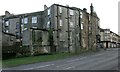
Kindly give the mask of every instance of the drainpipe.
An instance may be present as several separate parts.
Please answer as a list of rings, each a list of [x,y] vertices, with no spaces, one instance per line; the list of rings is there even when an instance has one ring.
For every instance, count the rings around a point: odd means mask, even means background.
[[[79,21],[78,19],[79,23],[79,37],[80,49],[82,47],[81,44],[81,36],[82,38],[81,29],[81,14],[80,13],[81,11],[79,9]]]
[[[75,53],[77,53],[77,48],[76,44],[77,46],[76,42],[77,38],[76,40],[76,33],[77,35],[76,31],[77,27],[76,22],[76,11],[75,13],[75,37],[74,35],[75,39]]]
[[[22,37],[22,33],[21,32],[22,32],[21,28],[22,30],[21,25],[22,22],[21,21],[22,17],[20,15],[19,19],[20,17],[19,21],[20,19],[20,24],[19,22],[20,28],[20,47],[22,47],[22,39],[21,41]]]
[[[57,4],[57,17],[56,15],[57,19],[57,45],[58,51],[60,50],[59,47],[60,49],[59,45],[60,47],[59,42],[59,15],[58,10],[59,8]]]
[[[70,35],[69,22],[69,7],[67,7],[67,16],[68,28],[68,51],[70,54]]]
[[[29,45],[30,43],[30,48],[31,56],[34,54],[32,42],[32,34],[33,30],[29,28],[31,28],[31,22],[29,26],[28,25],[29,29],[30,35],[30,40]],[[28,23],[29,25],[29,16],[28,18]]]

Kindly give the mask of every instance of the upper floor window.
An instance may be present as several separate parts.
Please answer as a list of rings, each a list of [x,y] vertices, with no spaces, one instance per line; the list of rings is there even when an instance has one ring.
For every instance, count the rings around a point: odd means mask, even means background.
[[[9,26],[9,21],[6,21],[5,24],[5,26]]]
[[[110,33],[110,31],[105,31],[105,33]]]
[[[10,30],[6,30],[6,33],[10,32],[8,31]]]
[[[83,15],[81,13],[80,17],[83,18]]]
[[[83,18],[83,14],[84,13],[80,12],[80,17]]]
[[[50,26],[50,21],[48,21],[47,24],[47,28],[51,27]]]
[[[50,15],[50,7],[47,12],[48,12],[48,15]]]
[[[21,21],[22,25],[24,23],[23,19],[22,17]]]
[[[60,24],[60,26],[63,26],[62,20],[59,20]]]
[[[21,33],[23,33],[24,27],[22,23],[21,26]]]
[[[19,32],[16,32],[16,35],[19,36]]]
[[[18,40],[20,33],[19,32],[16,32],[16,37]]]
[[[16,24],[16,29],[19,29],[20,28],[19,24]]]
[[[32,17],[32,23],[37,23],[37,17]]]
[[[24,31],[28,29],[29,28],[24,27],[26,28],[23,29]]]
[[[64,41],[64,36],[62,32],[59,33],[60,39],[60,41]]]
[[[74,11],[72,10],[70,10],[70,15],[74,15]]]
[[[72,21],[71,23],[70,21],[70,27],[73,27],[74,26]]]
[[[28,18],[24,18],[24,24],[27,24],[28,22]]]
[[[81,24],[81,29],[83,29],[83,24]]]
[[[62,13],[62,7],[59,7],[59,12]]]

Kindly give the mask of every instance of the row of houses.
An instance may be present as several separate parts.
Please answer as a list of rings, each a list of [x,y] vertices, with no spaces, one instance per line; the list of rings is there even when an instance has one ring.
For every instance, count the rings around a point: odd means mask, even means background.
[[[120,36],[117,34],[113,32],[109,29],[104,29],[100,28],[100,34],[101,38],[100,36],[101,41],[98,43],[100,43],[100,47],[109,48],[118,48],[116,47],[120,48]]]
[[[0,25],[2,25],[1,31],[2,35],[2,52],[3,54],[8,53],[24,53],[28,52],[32,55],[36,53],[46,53],[65,52],[78,52],[81,50],[79,49],[84,49],[88,50],[91,49],[95,49],[99,46],[101,45],[100,40],[103,38],[100,36],[102,33],[101,29],[99,25],[100,20],[96,13],[92,4],[91,3],[90,9],[90,13],[88,13],[86,8],[81,9],[79,8],[74,7],[70,7],[67,5],[65,6],[57,4],[54,4],[49,7],[48,8],[45,4],[44,8],[44,11],[42,11],[30,13],[21,14],[17,15],[11,14],[7,11],[6,10],[5,15],[1,16],[0,19]]]

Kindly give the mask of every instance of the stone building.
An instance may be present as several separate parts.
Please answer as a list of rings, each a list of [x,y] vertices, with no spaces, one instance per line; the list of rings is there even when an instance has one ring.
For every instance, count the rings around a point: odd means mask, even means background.
[[[118,37],[118,43],[117,47],[120,48],[120,34]]]
[[[9,45],[8,42],[9,43],[15,47],[14,49],[16,49],[13,51],[23,53],[24,51],[32,53],[30,54],[32,55],[36,53],[46,53],[65,52],[79,52],[82,48],[87,50],[90,49],[96,49],[97,43],[97,35],[99,35],[99,19],[97,15],[94,11],[94,9],[92,5],[91,4],[90,10],[91,8],[91,12],[90,14],[88,13],[86,8],[85,7],[82,11],[80,8],[73,7],[69,7],[68,5],[65,6],[57,4],[54,4],[49,7],[48,8],[45,4],[44,8],[44,11],[35,12],[16,15],[10,15],[9,12],[6,12],[6,15],[8,16],[4,16],[2,19],[2,25],[3,34],[1,35],[6,35],[3,37],[5,37],[2,43],[3,43],[4,46]],[[7,44],[4,44],[4,43],[8,43]],[[13,50],[12,48],[11,50]],[[7,42],[4,42],[5,41]],[[17,50],[19,51],[16,51]]]
[[[79,41],[80,35],[80,26],[79,22],[80,18],[79,15],[80,9],[74,8],[68,6],[64,6],[56,4],[53,4],[53,5],[45,10],[46,14],[45,12],[45,21],[48,27],[50,27],[47,29],[51,29],[51,31],[53,36],[52,40],[53,38],[53,44],[51,44],[55,47],[53,47],[56,52],[73,52],[77,51],[80,47],[80,39]]]
[[[99,23],[100,19],[98,17],[95,11],[94,12],[94,8],[92,4],[91,3],[90,10],[91,12],[89,16],[89,29],[88,27],[89,35],[88,33],[89,41],[88,39],[89,43],[88,41],[89,48],[94,49],[96,49],[97,45],[97,37],[99,34],[99,26],[100,28]]]
[[[101,47],[106,48],[114,48],[119,47],[119,42],[120,38],[119,40],[119,35],[111,31],[109,30],[111,29],[101,29],[101,34],[100,32],[101,39],[100,44],[101,42]]]
[[[85,8],[84,8],[81,15],[81,42],[82,48],[86,48],[88,50],[89,49],[88,46],[88,36],[89,30],[88,32],[89,24],[89,13],[87,13],[87,9]]]

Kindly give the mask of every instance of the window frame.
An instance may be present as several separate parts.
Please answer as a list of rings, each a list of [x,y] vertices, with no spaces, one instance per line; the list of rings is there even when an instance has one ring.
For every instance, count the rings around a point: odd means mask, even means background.
[[[9,33],[9,30],[7,29],[4,31],[7,33]]]
[[[81,30],[85,29],[83,27],[83,23],[81,23]]]
[[[50,21],[47,21],[47,28],[50,28]]]
[[[16,29],[20,29],[20,25],[19,22],[16,22]]]
[[[51,8],[48,8],[47,11],[47,15],[50,15],[51,13]]]
[[[59,26],[63,26],[63,20],[61,18],[59,21]]]
[[[23,21],[25,23],[23,24],[28,24],[28,18],[26,16]]]
[[[5,21],[5,26],[9,26],[9,21]]]
[[[36,16],[32,16],[32,24],[36,24],[38,20],[38,17]]]
[[[71,20],[70,23],[70,27],[74,27],[74,24]]]
[[[71,10],[70,8],[69,13],[72,17],[74,14],[74,10]]]
[[[62,7],[59,7],[59,13],[62,13]]]

